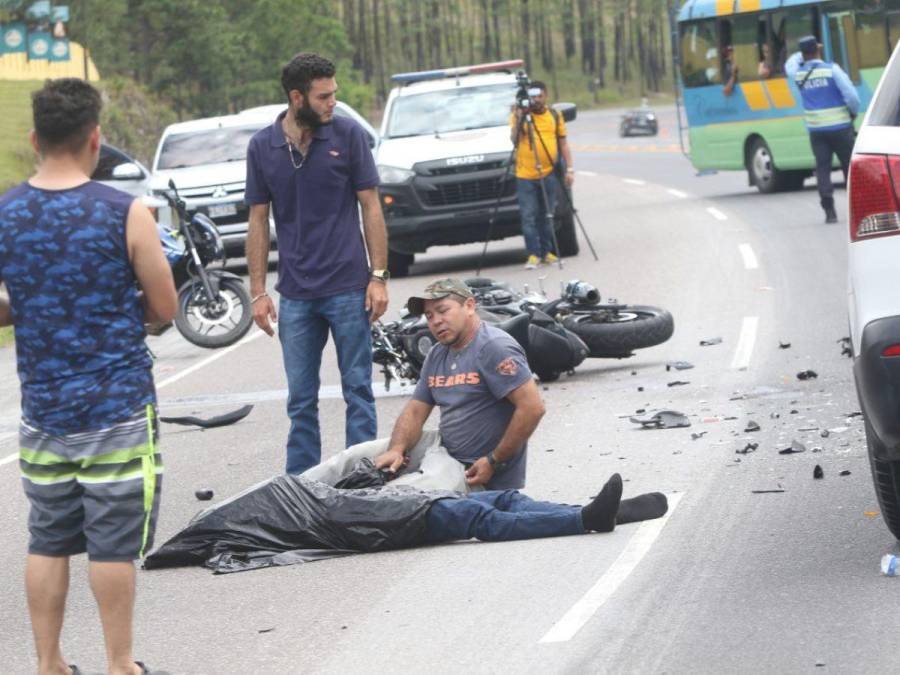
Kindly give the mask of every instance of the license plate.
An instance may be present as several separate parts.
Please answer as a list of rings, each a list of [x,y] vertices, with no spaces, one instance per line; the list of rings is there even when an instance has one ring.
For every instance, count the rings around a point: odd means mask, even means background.
[[[222,204],[210,205],[208,208],[208,214],[211,218],[232,216],[237,214],[237,206],[233,203]]]

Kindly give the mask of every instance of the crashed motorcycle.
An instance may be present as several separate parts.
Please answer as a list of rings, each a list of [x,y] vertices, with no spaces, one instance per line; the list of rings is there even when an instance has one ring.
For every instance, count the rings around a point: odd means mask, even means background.
[[[163,195],[176,218],[177,228],[171,231],[162,225],[158,225],[163,250],[171,267],[178,292],[178,308],[174,322],[179,332],[191,343],[204,348],[218,348],[230,345],[241,339],[250,329],[252,321],[251,301],[242,279],[238,276],[223,269],[226,259],[225,249],[220,235],[214,223],[206,214],[198,213],[188,214],[184,200],[179,197],[174,181],[169,181],[170,190]],[[206,269],[216,263],[217,268]]]
[[[515,291],[507,284],[480,277],[466,280],[475,297],[481,319],[510,333],[524,349],[531,368],[542,381],[554,381],[564,372],[570,372],[586,358],[624,358],[632,355],[633,350],[661,344],[670,338],[674,330],[674,320],[668,311],[654,307],[621,304],[612,299],[603,303],[598,290],[589,284],[574,279],[566,285],[560,298],[550,301],[543,291]],[[436,341],[428,328],[424,317],[406,314],[398,321],[372,324],[374,362],[381,366],[387,388],[393,380],[415,382],[428,352]]]

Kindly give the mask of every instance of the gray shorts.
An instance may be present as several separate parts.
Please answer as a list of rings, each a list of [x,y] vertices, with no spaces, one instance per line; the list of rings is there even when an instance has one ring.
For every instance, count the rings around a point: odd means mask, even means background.
[[[31,506],[28,524],[30,535],[29,554],[63,557],[86,552],[91,560],[105,562],[128,561],[143,557],[152,545],[159,504],[163,468],[161,457],[157,450],[158,424],[154,408],[148,407],[128,420],[108,428],[95,431],[62,435],[49,434],[22,422],[20,426],[20,466],[24,490]]]

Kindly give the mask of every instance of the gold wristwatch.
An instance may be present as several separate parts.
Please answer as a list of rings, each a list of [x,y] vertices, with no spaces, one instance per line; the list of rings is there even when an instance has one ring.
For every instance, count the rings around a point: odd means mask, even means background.
[[[381,282],[386,283],[390,277],[390,272],[386,269],[373,269],[370,274],[371,278]]]

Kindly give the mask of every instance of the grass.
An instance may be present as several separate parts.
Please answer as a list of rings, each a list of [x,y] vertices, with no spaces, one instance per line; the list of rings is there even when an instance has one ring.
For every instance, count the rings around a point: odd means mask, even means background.
[[[14,342],[13,327],[0,327],[0,348],[2,348],[13,343]]]
[[[33,168],[32,155],[28,138],[28,134],[32,126],[30,93],[41,86],[41,82],[31,81],[0,81],[0,109],[3,113],[0,117],[0,146],[3,150],[0,154],[0,193],[27,178]],[[0,344],[2,344],[2,332],[0,332]]]

